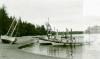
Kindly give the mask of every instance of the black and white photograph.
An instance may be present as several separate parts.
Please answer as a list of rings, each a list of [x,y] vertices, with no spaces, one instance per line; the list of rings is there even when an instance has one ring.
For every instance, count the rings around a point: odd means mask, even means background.
[[[0,59],[100,59],[100,17],[100,0],[0,0]]]

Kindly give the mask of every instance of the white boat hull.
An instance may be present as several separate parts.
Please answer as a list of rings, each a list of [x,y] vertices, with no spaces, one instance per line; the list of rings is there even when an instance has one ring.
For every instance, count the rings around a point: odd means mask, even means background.
[[[52,42],[52,45],[64,45],[64,43],[58,43]]]
[[[2,43],[15,43],[17,39],[16,38],[16,37],[5,36],[1,36],[1,39]]]

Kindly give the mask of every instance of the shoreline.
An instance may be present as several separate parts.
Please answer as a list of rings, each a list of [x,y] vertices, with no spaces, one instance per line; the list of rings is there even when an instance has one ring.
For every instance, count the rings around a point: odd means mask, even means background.
[[[26,52],[20,49],[17,48],[21,46],[26,44],[24,43],[21,44],[21,43],[10,45],[12,44],[3,44],[1,41],[0,43],[0,59],[64,59],[66,58],[61,58],[57,57],[49,56],[38,54]],[[28,41],[28,43],[29,43],[29,42]]]
[[[10,48],[10,46],[9,46],[5,48],[0,48],[0,59],[63,59],[65,58],[60,58],[56,57],[43,55],[37,54],[26,52],[20,49],[14,48]]]

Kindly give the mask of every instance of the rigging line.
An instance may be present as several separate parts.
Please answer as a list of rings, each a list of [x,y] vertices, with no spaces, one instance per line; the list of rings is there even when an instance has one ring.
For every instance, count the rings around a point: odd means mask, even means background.
[[[17,26],[19,21],[18,20],[11,34],[11,36],[12,36]]]
[[[13,25],[15,20],[13,20],[11,25],[10,26],[10,27],[6,35],[8,35]]]

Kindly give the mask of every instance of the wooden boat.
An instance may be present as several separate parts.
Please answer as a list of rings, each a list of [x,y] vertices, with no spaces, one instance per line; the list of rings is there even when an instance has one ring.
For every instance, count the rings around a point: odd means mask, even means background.
[[[38,43],[45,43],[43,44],[47,43],[51,43],[53,45],[82,45],[84,43],[79,41],[77,42],[76,43],[74,36],[73,38],[71,33],[69,37],[67,34],[69,34],[68,31],[68,29],[66,29],[66,35],[63,37],[59,37],[58,33],[58,29],[55,35],[52,35],[51,28],[51,24],[50,26],[49,21],[46,25],[47,29],[47,38],[42,38],[44,37],[39,38],[40,40],[39,39],[40,42]],[[71,31],[72,33],[72,28]]]
[[[65,39],[69,38],[68,33],[69,35],[69,32],[67,28],[66,27],[66,32],[62,34],[64,35],[61,36],[61,38],[65,38]]]
[[[5,36],[1,36],[1,39],[2,43],[9,43],[13,44],[17,41],[16,37],[12,37],[4,35]]]
[[[72,34],[69,34],[71,35],[66,37],[68,38],[65,38],[66,36],[63,38],[56,38],[56,41],[58,42],[52,42],[52,45],[83,45],[84,43],[84,42],[80,40],[82,39],[78,39],[72,36]],[[72,33],[72,28],[71,31]],[[58,35],[57,34],[57,36],[58,36]]]
[[[17,41],[16,37],[13,37],[14,32],[18,23],[18,20],[17,22],[10,35],[11,36],[8,35],[11,29],[14,24],[15,20],[14,19],[6,35],[1,35],[1,39],[2,43],[9,43],[13,44]]]

